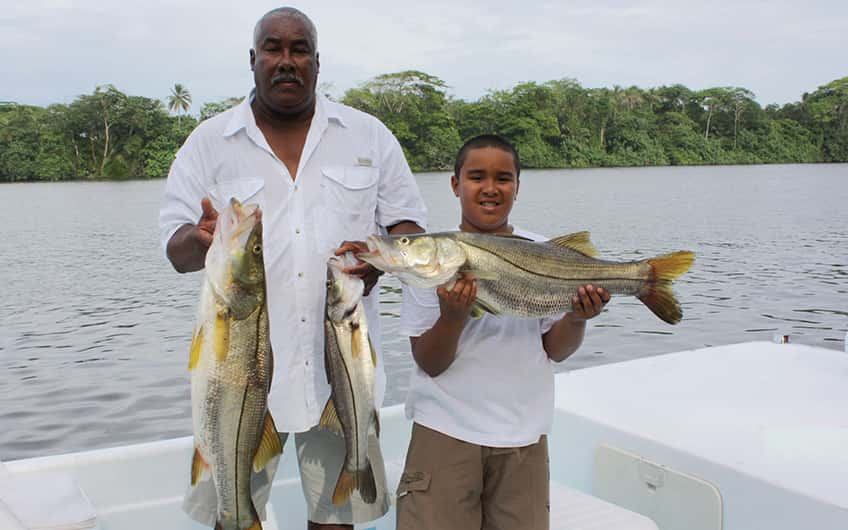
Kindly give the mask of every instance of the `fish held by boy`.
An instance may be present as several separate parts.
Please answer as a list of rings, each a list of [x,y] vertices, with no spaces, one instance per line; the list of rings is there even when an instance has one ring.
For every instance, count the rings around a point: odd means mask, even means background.
[[[260,471],[274,457],[282,452],[280,440],[267,406],[267,395],[270,389],[273,363],[269,334],[262,242],[261,212],[256,205],[242,205],[232,198],[230,204],[219,214],[212,242],[205,259],[205,274],[190,355],[192,410],[195,449],[191,469],[191,483],[195,487],[203,474],[210,472],[217,496],[217,519],[215,528],[221,530],[262,529],[251,495],[251,473]]]
[[[356,256],[381,270],[395,274],[401,281],[414,287],[431,288],[450,283],[463,273],[470,273],[478,281],[475,315],[485,312],[532,318],[554,315],[571,310],[572,300],[580,287],[589,284],[605,288],[611,295],[634,295],[663,321],[674,325],[682,319],[682,310],[671,289],[672,280],[685,273],[693,263],[694,254],[686,250],[639,261],[619,262],[595,259],[596,252],[586,231],[571,234],[540,243],[516,236],[460,232],[437,233],[399,236],[369,236],[367,241],[369,252]]]
[[[365,503],[374,503],[377,497],[376,484],[371,463],[368,457],[369,430],[373,427],[379,437],[379,422],[374,403],[374,386],[377,357],[369,338],[365,311],[361,301],[364,288],[363,281],[359,278],[345,273],[343,268],[355,265],[356,260],[350,252],[342,256],[330,258],[328,262],[325,319],[325,365],[331,388],[331,395],[320,420],[320,425],[343,435],[345,441],[346,455],[332,498],[333,504],[340,505],[347,501],[354,490],[358,490]]]

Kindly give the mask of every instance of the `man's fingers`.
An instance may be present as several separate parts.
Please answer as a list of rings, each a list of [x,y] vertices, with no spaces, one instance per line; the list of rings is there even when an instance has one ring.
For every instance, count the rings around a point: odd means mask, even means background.
[[[218,212],[214,207],[211,201],[208,197],[204,197],[201,201],[202,215],[201,220],[206,219],[212,220],[216,220],[218,216]]]

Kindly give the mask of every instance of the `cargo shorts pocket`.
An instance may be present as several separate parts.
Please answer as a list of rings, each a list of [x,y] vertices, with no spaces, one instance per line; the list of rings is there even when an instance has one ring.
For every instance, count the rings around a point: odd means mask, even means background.
[[[405,471],[402,475],[396,491],[397,503],[397,530],[426,530],[432,527],[432,507],[429,494],[431,475],[425,472],[415,471]]]

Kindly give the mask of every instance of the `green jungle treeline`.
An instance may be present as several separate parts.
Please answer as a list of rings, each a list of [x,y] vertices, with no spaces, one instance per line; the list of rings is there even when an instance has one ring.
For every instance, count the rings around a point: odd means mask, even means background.
[[[341,101],[378,117],[396,134],[414,171],[450,169],[461,141],[479,133],[496,132],[515,142],[526,168],[827,162],[848,162],[848,77],[832,81],[794,103],[761,107],[747,88],[723,87],[694,91],[682,85],[643,89],[637,87],[585,88],[572,79],[518,85],[509,90],[493,91],[474,102],[450,98],[444,81],[422,72],[408,71],[383,75],[345,93]],[[0,182],[91,179],[157,178],[166,175],[176,151],[199,121],[190,115],[171,116],[163,101],[125,94],[108,84],[67,104],[54,104],[46,108],[0,102]],[[239,97],[203,105],[200,120],[206,119],[238,103]],[[175,84],[176,95],[191,102],[187,89]],[[178,100],[170,109],[188,109]]]

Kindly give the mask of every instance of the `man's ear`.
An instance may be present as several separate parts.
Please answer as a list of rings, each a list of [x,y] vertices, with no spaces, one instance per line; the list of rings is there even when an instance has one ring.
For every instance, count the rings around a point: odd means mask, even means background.
[[[251,48],[249,51],[250,61],[250,67],[251,71],[253,71],[255,66],[255,58],[256,60],[255,50]]]
[[[459,197],[459,179],[456,175],[452,175],[451,178],[451,187],[453,191],[455,196]]]
[[[316,54],[316,73],[320,73],[320,55],[317,51]]]

